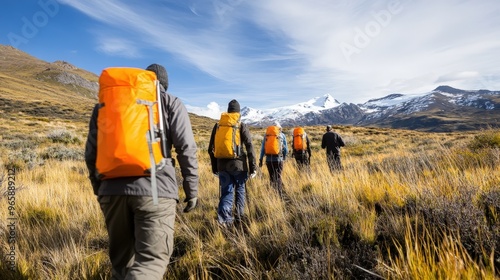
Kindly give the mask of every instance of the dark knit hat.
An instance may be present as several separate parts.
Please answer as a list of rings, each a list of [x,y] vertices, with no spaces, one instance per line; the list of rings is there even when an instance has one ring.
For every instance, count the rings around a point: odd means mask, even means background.
[[[237,100],[234,99],[229,102],[227,112],[229,113],[236,112],[240,112],[240,105]]]
[[[165,91],[168,89],[168,75],[166,69],[162,66],[158,64],[151,64],[145,69],[153,72],[156,74],[157,78],[162,86],[164,87]]]

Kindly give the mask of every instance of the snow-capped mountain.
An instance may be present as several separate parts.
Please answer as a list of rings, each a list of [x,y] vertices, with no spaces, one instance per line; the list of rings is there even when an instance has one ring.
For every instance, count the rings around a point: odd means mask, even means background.
[[[340,103],[330,95],[326,94],[295,105],[281,107],[273,109],[263,110],[257,110],[252,108],[244,107],[241,112],[242,116],[242,121],[246,123],[260,126],[267,125],[277,121],[284,125],[292,125],[298,123],[295,121],[302,118],[306,115],[312,113],[319,113],[322,111],[334,108],[340,106]]]
[[[326,94],[325,96],[319,97],[314,98],[306,102],[300,103],[296,105],[289,107],[299,108],[303,108],[306,112],[313,111],[319,111],[336,107],[340,105],[340,102],[339,102],[329,94]]]
[[[257,109],[249,107],[243,107],[241,110],[242,121],[249,124],[260,125],[265,125],[277,121],[281,123],[288,123],[300,118],[309,113],[313,112],[318,113],[324,110],[334,108],[340,105],[338,101],[330,95],[328,94],[318,97],[317,97],[304,102],[289,106],[287,106],[271,109]],[[220,117],[220,113],[226,110],[214,102],[211,102],[206,108],[202,108],[185,105],[189,112],[199,115],[217,119]]]
[[[372,99],[362,104],[341,103],[328,94],[295,105],[263,110],[245,107],[241,111],[243,122],[255,126],[266,126],[276,121],[280,122],[283,126],[335,124],[365,126],[372,126],[440,131],[477,129],[481,126],[497,126],[500,116],[500,91],[478,90],[463,90],[445,86],[440,86],[430,92],[418,94],[408,94],[394,93],[378,99]],[[217,105],[212,103],[206,108],[217,109],[217,113],[207,114],[209,110],[201,111],[189,110],[193,113],[211,117],[217,119],[223,110]]]
[[[407,95],[399,94],[392,94],[380,99],[373,99],[359,106],[365,114],[356,125],[414,129],[438,131],[468,130],[477,129],[481,127],[492,126],[496,127],[500,118],[500,91],[478,90],[463,90],[454,88],[447,86],[440,86],[428,93]]]

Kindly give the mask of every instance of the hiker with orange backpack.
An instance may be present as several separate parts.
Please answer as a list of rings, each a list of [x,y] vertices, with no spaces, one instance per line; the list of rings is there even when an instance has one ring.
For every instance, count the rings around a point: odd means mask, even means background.
[[[292,146],[293,151],[292,155],[295,159],[299,168],[309,167],[311,155],[310,142],[308,136],[302,127],[297,127],[293,129]]]
[[[217,212],[217,219],[219,224],[224,227],[231,226],[234,222],[239,223],[244,220],[244,215],[246,186],[246,182],[249,177],[252,178],[256,175],[256,161],[250,132],[248,126],[241,122],[240,105],[236,99],[229,102],[227,112],[223,112],[219,121],[213,128],[208,148],[208,152],[211,160],[212,172],[219,177],[220,197]],[[233,217],[233,206],[235,204],[235,214]]]
[[[263,163],[263,158],[265,154],[266,158],[266,166],[269,173],[270,178],[271,186],[277,190],[280,197],[284,198],[284,192],[282,178],[282,173],[284,165],[285,160],[288,152],[287,142],[281,126],[277,121],[274,125],[267,127],[265,135],[262,142],[260,155],[259,162],[259,167],[262,167]]]
[[[199,177],[198,173],[197,146],[194,138],[188,113],[180,99],[166,92],[168,85],[168,77],[164,66],[153,64],[144,69],[115,67],[104,69],[99,79],[99,103],[94,107],[89,125],[89,130],[85,150],[85,159],[89,174],[90,181],[103,213],[109,238],[109,256],[112,267],[111,271],[113,279],[163,279],[173,248],[176,207],[179,199],[174,160],[171,156],[171,148],[175,148],[183,180],[182,184],[186,196],[184,212],[189,212],[197,206],[198,185]]]

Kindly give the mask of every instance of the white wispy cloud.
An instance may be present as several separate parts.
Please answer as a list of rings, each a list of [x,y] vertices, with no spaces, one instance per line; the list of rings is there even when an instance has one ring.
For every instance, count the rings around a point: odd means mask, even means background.
[[[452,86],[468,89],[484,88],[485,84],[491,89],[500,89],[500,81],[497,74],[500,67],[496,61],[500,54],[500,6],[496,0],[473,1],[455,0],[429,1],[402,0],[372,1],[362,0],[340,1],[318,0],[218,0],[212,1],[192,0],[182,4],[178,1],[143,1],[139,4],[115,0],[99,1],[60,0],[100,22],[132,35],[138,40],[166,53],[206,74],[214,80],[210,85],[185,84],[184,94],[195,98],[198,103],[215,101],[221,105],[233,98],[256,107],[270,107],[296,103],[328,93],[340,101],[357,103],[395,92],[410,93],[429,91],[441,83],[450,82]],[[100,40],[101,50],[111,53],[124,53],[117,45],[132,46],[129,56],[137,56],[145,50],[129,42]]]
[[[331,73],[330,85],[342,94],[343,89],[350,94],[356,91],[363,101],[369,96],[380,95],[405,89],[414,91],[433,87],[440,76],[454,73],[458,71],[474,71],[482,75],[494,72],[496,67],[485,67],[483,60],[491,59],[499,54],[498,42],[500,37],[498,27],[500,20],[496,15],[499,5],[494,1],[458,1],[451,0],[434,3],[426,1],[308,1],[263,0],[257,2],[255,10],[260,24],[276,32],[280,31],[289,38],[292,48],[303,54],[310,63],[305,72],[317,71],[327,76]],[[343,51],[341,45],[352,47]],[[464,84],[471,77],[463,77]],[[456,80],[456,86],[461,86],[460,81]],[[308,81],[313,82],[313,78],[309,76]],[[341,100],[346,99],[336,95]]]
[[[215,102],[211,102],[205,107],[195,107],[190,105],[186,105],[187,110],[190,112],[196,112],[198,115],[205,116],[215,119],[219,119],[221,114],[221,112],[225,112],[225,107],[224,109],[219,105]]]
[[[135,58],[140,57],[140,52],[137,47],[135,43],[126,39],[120,38],[112,38],[105,36],[98,38],[98,42],[97,49],[99,51],[113,56],[117,56],[129,58]]]

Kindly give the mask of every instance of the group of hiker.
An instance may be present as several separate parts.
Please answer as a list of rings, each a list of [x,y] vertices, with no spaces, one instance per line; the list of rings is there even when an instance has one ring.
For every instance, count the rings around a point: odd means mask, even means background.
[[[224,226],[231,225],[235,222],[240,223],[244,217],[246,183],[247,179],[255,176],[257,171],[256,164],[256,158],[249,129],[245,123],[241,122],[240,105],[238,101],[234,99],[229,102],[227,112],[222,113],[219,121],[213,127],[208,148],[208,153],[210,157],[212,172],[219,177],[220,197],[217,212],[217,221]],[[259,156],[259,167],[263,167],[264,156],[271,185],[278,193],[281,198],[285,198],[282,176],[285,161],[289,151],[286,137],[278,121],[267,127],[261,144]],[[311,148],[309,137],[302,127],[297,127],[293,129],[292,142],[292,155],[295,159],[299,168],[309,170],[311,155]],[[333,132],[332,126],[328,125],[322,139],[321,147],[326,150],[328,166],[332,172],[341,169],[340,148],[345,145],[339,134]],[[235,204],[235,214],[233,217],[233,208]]]
[[[85,151],[85,160],[89,173],[89,178],[103,214],[109,239],[109,256],[112,267],[112,279],[162,279],[173,251],[176,208],[179,198],[174,159],[171,152],[173,147],[182,177],[182,186],[186,195],[184,212],[190,212],[197,206],[199,177],[196,144],[187,110],[180,99],[168,93],[168,76],[165,68],[158,64],[152,64],[145,69],[116,67],[104,69],[99,78],[99,102],[92,111]],[[213,127],[208,148],[212,172],[218,177],[220,196],[217,212],[217,221],[223,228],[244,220],[246,182],[257,175],[257,157],[254,151],[249,126],[241,122],[240,105],[237,100],[230,100],[227,110]],[[282,177],[283,165],[288,153],[287,141],[279,122],[267,127],[261,144],[258,166],[263,167],[264,156],[271,185],[283,199],[284,193]],[[328,125],[322,139],[321,147],[326,150],[328,166],[332,172],[341,169],[340,150],[344,143],[341,137]],[[292,141],[292,155],[300,168],[309,169],[311,155],[310,140],[303,128],[298,127],[294,129]]]

